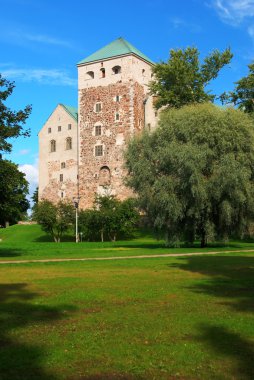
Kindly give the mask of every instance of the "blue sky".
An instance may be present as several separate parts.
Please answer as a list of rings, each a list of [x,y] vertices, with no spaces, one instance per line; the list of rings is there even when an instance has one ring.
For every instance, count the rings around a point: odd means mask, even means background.
[[[0,71],[4,77],[15,81],[16,87],[12,96],[8,101],[9,106],[17,110],[31,103],[34,109],[26,125],[31,128],[31,138],[13,140],[13,153],[4,156],[19,164],[21,169],[25,172],[33,190],[37,181],[38,140],[37,134],[50,114],[59,102],[77,107],[77,74],[76,63],[121,35],[156,62],[167,59],[170,48],[184,48],[188,46],[196,46],[203,57],[214,49],[222,50],[231,46],[234,57],[230,66],[222,70],[219,78],[213,82],[211,89],[217,94],[233,88],[233,83],[247,73],[247,65],[254,60],[254,0],[131,0],[125,1],[99,0],[91,2],[80,0],[0,0],[1,11],[0,16],[1,31],[0,36]]]

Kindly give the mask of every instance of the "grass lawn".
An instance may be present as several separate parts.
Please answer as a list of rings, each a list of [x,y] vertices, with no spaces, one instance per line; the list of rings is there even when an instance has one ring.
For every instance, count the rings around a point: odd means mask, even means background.
[[[232,242],[226,246],[217,245],[201,251],[222,250],[217,256],[169,257],[153,259],[91,262],[5,264],[0,266],[0,380],[113,380],[117,379],[132,380],[240,379],[254,380],[254,253],[243,253],[240,249],[254,249],[254,244],[250,242]],[[198,247],[173,249],[164,248],[163,242],[158,242],[147,236],[141,236],[135,240],[115,243],[51,243],[37,225],[31,226],[15,226],[0,231],[0,260],[35,259],[51,258],[121,256],[199,251]],[[235,253],[222,253],[230,248]]]
[[[141,380],[160,379],[254,379],[254,373],[254,255],[243,254],[205,256],[100,262],[84,262],[5,265],[0,267],[0,316],[1,320],[0,339],[0,380],[60,380],[137,379]]]
[[[207,249],[201,249],[197,243],[194,247],[169,248],[165,248],[163,241],[158,241],[148,235],[141,234],[135,239],[127,241],[118,241],[114,243],[110,242],[85,242],[77,244],[69,240],[75,237],[65,236],[62,243],[56,243],[52,242],[52,238],[46,235],[41,229],[39,225],[16,225],[5,229],[0,229],[0,257],[0,261],[7,260],[43,259],[60,258],[74,258],[97,257],[126,256],[146,255],[192,252],[201,252],[233,250],[240,252],[243,249],[254,249],[254,242],[246,242],[234,241],[227,244],[211,244]]]

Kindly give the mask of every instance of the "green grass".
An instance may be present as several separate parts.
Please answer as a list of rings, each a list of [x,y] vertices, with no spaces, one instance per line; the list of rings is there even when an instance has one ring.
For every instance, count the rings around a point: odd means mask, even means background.
[[[254,255],[247,256],[242,253],[237,255],[200,256],[184,258],[168,258],[103,262],[88,262],[6,265],[0,267],[0,316],[1,320],[0,339],[0,380],[94,380],[135,379],[140,380],[165,379],[254,379],[253,359],[254,355]]]
[[[194,247],[169,248],[165,248],[163,241],[158,241],[148,234],[140,233],[136,239],[127,241],[107,242],[103,243],[99,242],[85,242],[77,244],[69,241],[75,237],[65,236],[62,243],[53,243],[51,237],[47,236],[41,229],[39,225],[16,225],[8,228],[0,230],[0,256],[0,260],[19,260],[32,259],[71,258],[100,257],[147,255],[192,252],[207,252],[217,250],[221,251],[232,250],[239,251],[243,249],[254,249],[254,242],[233,241],[226,244],[211,244],[207,249],[201,249],[197,243]]]

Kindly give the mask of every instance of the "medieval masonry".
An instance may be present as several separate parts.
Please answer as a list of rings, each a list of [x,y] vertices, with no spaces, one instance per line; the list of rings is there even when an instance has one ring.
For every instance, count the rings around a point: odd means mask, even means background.
[[[48,119],[39,134],[39,198],[56,202],[62,199],[71,200],[79,196],[81,208],[88,208],[92,207],[96,194],[106,194],[115,195],[121,200],[131,196],[131,190],[125,186],[124,179],[127,173],[124,164],[123,154],[127,143],[135,134],[139,133],[145,128],[151,130],[156,127],[157,115],[153,107],[153,98],[149,95],[148,84],[151,79],[153,62],[123,38],[119,38],[78,63],[78,109],[63,104],[59,104]]]

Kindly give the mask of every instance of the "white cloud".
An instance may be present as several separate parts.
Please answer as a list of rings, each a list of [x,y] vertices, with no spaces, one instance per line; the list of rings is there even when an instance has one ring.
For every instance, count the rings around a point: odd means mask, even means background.
[[[200,25],[193,23],[188,22],[178,17],[172,17],[170,21],[174,29],[187,29],[191,32],[196,33],[201,32],[202,27],[201,29]]]
[[[230,24],[236,26],[240,24],[243,20],[248,19],[254,16],[254,0],[212,0],[209,4],[211,6],[215,9],[222,21]]]
[[[29,183],[29,197],[27,198],[31,199],[31,197],[33,194],[35,190],[38,185],[38,160],[35,160],[37,161],[33,164],[27,164],[19,165],[19,170],[26,175],[26,179]]]
[[[26,178],[30,185],[31,186],[35,187],[38,186],[38,162],[36,161],[33,165],[31,164],[25,164],[19,165],[19,170],[25,174],[26,176]]]
[[[21,155],[26,155],[31,151],[28,149],[22,149],[24,150],[20,150],[19,153]]]
[[[24,82],[30,82],[35,81],[44,84],[56,85],[69,86],[77,86],[77,80],[70,77],[67,71],[58,69],[41,69],[11,68],[1,70],[1,74],[5,77],[16,80],[18,79]]]
[[[71,47],[72,47],[72,45],[69,41],[53,37],[48,35],[40,34],[26,33],[22,31],[18,30],[10,30],[12,31],[7,31],[5,32],[8,37],[12,39],[12,42],[17,42],[20,44],[24,44],[27,42],[32,42],[58,46]]]
[[[254,39],[254,26],[250,26],[248,29],[248,33],[250,36],[250,37]]]

